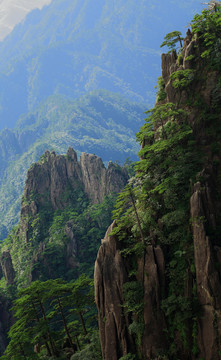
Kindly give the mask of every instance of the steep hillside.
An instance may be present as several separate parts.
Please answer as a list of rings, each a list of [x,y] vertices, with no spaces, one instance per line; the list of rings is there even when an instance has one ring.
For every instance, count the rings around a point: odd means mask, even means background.
[[[162,76],[159,80],[159,86],[156,106],[148,112],[149,117],[137,136],[141,143],[140,160],[137,164],[137,175],[130,182],[119,196],[115,212],[115,221],[109,228],[99,250],[95,267],[95,290],[103,357],[107,360],[128,359],[158,359],[181,360],[190,359],[220,360],[221,338],[221,245],[220,241],[221,201],[221,128],[220,124],[221,96],[221,63],[220,59],[221,19],[221,7],[220,2],[211,3],[211,7],[195,17],[178,54],[175,50],[162,55]],[[172,41],[179,41],[178,33],[167,36],[167,44]]]
[[[38,163],[33,164],[28,172],[21,208],[21,215],[19,224],[13,231],[2,245],[2,252],[1,263],[4,276],[8,285],[17,284],[23,285],[39,278],[45,280],[51,278],[62,277],[66,279],[73,279],[86,266],[86,273],[90,273],[89,269],[94,263],[100,233],[104,232],[105,226],[111,218],[111,212],[116,195],[126,184],[128,177],[127,170],[111,162],[106,169],[101,159],[95,155],[82,153],[79,163],[76,152],[70,147],[66,155],[56,155],[54,151],[46,151]],[[106,213],[102,214],[102,206],[106,208]]]
[[[173,1],[169,0],[165,5],[159,0],[154,2],[138,0],[105,1],[79,0],[53,0],[50,5],[41,10],[35,10],[27,16],[25,22],[16,26],[14,30],[0,45],[0,55],[1,59],[0,70],[0,128],[13,127],[20,115],[34,109],[42,101],[54,94],[62,94],[72,99],[80,96],[88,91],[99,89],[104,89],[124,95],[128,99],[153,105],[154,99],[153,88],[160,70],[159,57],[159,45],[164,33],[176,29],[180,23],[186,24],[190,17],[190,13],[195,10],[196,4],[191,0],[174,5]]]
[[[124,162],[128,156],[132,160],[137,160],[138,145],[135,140],[134,134],[139,128],[143,121],[144,106],[133,103],[117,95],[104,91],[96,91],[88,94],[77,101],[70,101],[63,97],[57,95],[51,97],[34,111],[22,116],[19,120],[17,126],[14,130],[3,130],[0,134],[0,160],[1,164],[0,171],[0,224],[1,240],[5,238],[9,229],[18,222],[20,209],[20,203],[25,181],[26,174],[31,164],[38,160],[45,150],[54,150],[59,153],[66,153],[69,146],[73,146],[78,153],[85,151],[91,153],[96,153],[106,163],[110,160]]]
[[[90,154],[82,153],[78,162],[77,153],[70,147],[66,155],[56,155],[54,151],[46,151],[38,162],[33,164],[28,171],[26,183],[22,200],[20,222],[1,245],[0,266],[0,327],[0,357],[8,344],[7,330],[11,339],[6,353],[1,359],[19,360],[24,358],[33,359],[45,359],[52,356],[61,359],[69,359],[77,351],[89,346],[90,353],[96,354],[96,359],[100,359],[101,354],[97,332],[97,326],[93,292],[93,270],[100,237],[104,236],[105,230],[111,220],[113,207],[116,200],[116,195],[125,185],[128,179],[128,171],[115,163],[111,162],[105,167],[100,157]],[[14,301],[13,313],[8,311]],[[30,287],[32,295],[29,294]],[[59,321],[59,311],[61,317]]]

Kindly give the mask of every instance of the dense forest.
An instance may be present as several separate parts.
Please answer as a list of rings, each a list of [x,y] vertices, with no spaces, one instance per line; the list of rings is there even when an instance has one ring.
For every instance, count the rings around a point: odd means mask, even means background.
[[[147,112],[147,120],[137,134],[137,140],[140,144],[139,159],[134,165],[128,159],[123,166],[111,161],[106,167],[97,155],[82,153],[79,160],[76,152],[70,147],[66,155],[56,155],[54,150],[47,151],[29,169],[21,205],[21,214],[19,223],[9,234],[1,246],[1,321],[0,347],[3,360],[46,359],[165,360],[219,360],[221,356],[221,249],[220,241],[221,200],[221,144],[220,114],[221,106],[221,6],[219,1],[211,1],[206,9],[195,16],[185,38],[178,30],[165,35],[162,47],[167,46],[168,53],[162,55],[162,75],[158,79],[156,105]],[[32,127],[41,122],[41,117],[36,116]]]

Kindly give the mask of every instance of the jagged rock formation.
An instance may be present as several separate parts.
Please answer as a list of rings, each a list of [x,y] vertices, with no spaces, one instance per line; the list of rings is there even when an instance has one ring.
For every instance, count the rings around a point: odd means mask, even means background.
[[[131,318],[124,314],[122,308],[125,301],[123,290],[124,284],[130,281],[129,274],[133,263],[121,255],[120,251],[127,240],[123,242],[109,232],[117,225],[112,225],[100,247],[95,266],[95,285],[96,301],[98,309],[100,333],[103,356],[105,360],[116,360],[129,353],[139,353],[139,358],[148,359],[165,359],[170,354],[168,359],[193,359],[216,360],[220,359],[221,333],[221,269],[220,218],[221,205],[220,200],[221,187],[220,180],[220,141],[217,134],[220,120],[220,90],[219,86],[220,72],[215,68],[205,66],[205,62],[201,57],[202,47],[202,41],[188,30],[181,53],[178,57],[176,51],[162,55],[162,79],[165,85],[161,90],[165,92],[164,98],[156,106],[171,103],[184,110],[188,113],[187,122],[193,134],[195,145],[201,157],[198,172],[196,167],[195,179],[191,186],[192,190],[187,197],[186,206],[189,216],[190,225],[183,223],[183,232],[187,227],[191,240],[188,247],[173,253],[180,258],[184,255],[188,264],[183,275],[184,283],[183,296],[183,305],[187,301],[192,302],[192,319],[182,321],[187,322],[184,328],[186,345],[182,345],[184,337],[175,321],[171,324],[176,301],[172,294],[167,298],[170,293],[170,286],[168,272],[175,271],[177,259],[171,257],[171,249],[174,245],[167,240],[161,240],[164,226],[163,220],[154,214],[157,226],[154,231],[150,229],[145,235],[153,245],[146,245],[143,257],[138,258],[138,266],[135,279],[143,284],[144,293],[143,302],[143,325],[142,340],[134,352],[134,332],[130,332]],[[157,141],[167,123],[168,118],[164,117],[164,124],[161,119],[155,122],[155,137]],[[187,75],[188,86],[183,86],[179,81]],[[142,148],[150,144],[150,140],[143,137]],[[181,187],[178,195],[182,199],[184,191]],[[175,348],[169,353],[169,349],[173,341]],[[183,317],[191,308],[183,310]],[[178,85],[174,86],[175,73]],[[206,116],[211,116],[211,120],[205,121]],[[173,340],[169,335],[172,328],[173,334]],[[167,230],[166,237],[171,237]],[[164,305],[167,300],[167,309]],[[160,212],[159,207],[156,214]]]
[[[197,295],[201,308],[202,314],[199,320],[199,326],[198,341],[201,353],[206,359],[219,359],[217,352],[221,344],[221,284],[220,280],[221,252],[221,246],[216,245],[207,234],[207,232],[205,224],[208,224],[215,232],[217,228],[216,219],[216,211],[214,205],[215,201],[212,195],[211,180],[211,175],[203,185],[199,182],[194,185],[193,193],[191,197],[191,216],[193,220],[193,230],[194,252],[196,271]]]
[[[112,192],[119,192],[122,188],[127,178],[127,173],[124,171],[119,171],[119,167],[110,162],[107,169],[105,167],[101,159],[95,155],[83,153],[80,158],[80,162],[78,162],[76,153],[72,148],[68,148],[67,156],[57,155],[53,152],[46,151],[42,158],[44,158],[43,162],[37,163],[32,166],[28,173],[24,193],[24,197],[28,202],[32,194],[34,193],[40,203],[44,203],[46,195],[51,204],[54,209],[62,208],[67,205],[68,199],[61,198],[68,185],[74,188],[80,185],[87,195],[90,200],[95,204],[103,201],[105,196],[110,194]],[[36,212],[37,201],[32,201],[30,207],[33,214]],[[27,204],[22,203],[21,214],[26,213]]]
[[[134,133],[138,130],[142,123],[143,115],[145,108],[142,104],[137,104],[129,102],[117,95],[103,90],[99,91],[93,91],[77,100],[64,99],[61,95],[53,95],[32,112],[19,119],[15,129],[11,130],[7,129],[0,131],[0,214],[1,222],[4,227],[0,225],[0,240],[6,239],[8,230],[19,222],[21,198],[24,190],[26,174],[32,163],[36,162],[46,149],[56,149],[57,153],[63,152],[68,146],[73,146],[77,152],[94,153],[102,158],[105,163],[110,160],[123,162],[127,156],[136,161],[136,154],[138,150],[138,146],[134,138]],[[10,184],[13,184],[13,192],[10,185]]]
[[[123,309],[119,304],[123,304],[123,285],[128,279],[128,274],[127,267],[120,253],[120,245],[115,236],[109,236],[114,227],[114,222],[108,229],[98,254],[95,266],[95,282],[97,285],[95,288],[95,300],[99,309],[98,315],[99,321],[100,334],[103,356],[104,359],[117,359],[121,356],[127,354],[129,347],[133,346],[133,342],[128,330],[129,322],[128,318]]]
[[[28,173],[21,208],[21,223],[20,232],[25,235],[26,242],[28,242],[28,233],[29,229],[27,222],[28,215],[36,216],[39,207],[48,202],[54,211],[58,209],[64,209],[70,202],[71,191],[78,189],[84,191],[93,204],[101,203],[107,195],[113,192],[118,193],[123,187],[127,180],[127,172],[114,164],[110,162],[107,169],[105,167],[101,159],[95,155],[83,153],[80,158],[80,162],[78,162],[76,152],[71,148],[69,148],[66,156],[61,155],[57,155],[53,152],[46,151],[43,157],[43,161],[35,164],[31,168]]]
[[[106,169],[101,159],[95,155],[83,153],[78,162],[77,153],[70,147],[65,155],[56,155],[54,151],[46,151],[39,161],[32,165],[28,173],[21,205],[21,216],[19,226],[13,238],[13,243],[2,253],[1,262],[2,271],[8,285],[13,284],[15,275],[19,278],[25,279],[26,283],[41,278],[53,278],[57,276],[64,276],[68,272],[79,267],[79,243],[83,249],[85,245],[81,242],[81,225],[77,224],[75,218],[80,214],[91,204],[99,204],[103,202],[106,196],[119,192],[127,182],[128,177],[127,170],[111,162]],[[96,253],[96,244],[91,244],[94,248]],[[61,271],[57,270],[60,266]]]
[[[101,344],[104,359],[109,359],[116,360],[125,355],[135,348],[134,342],[129,330],[130,319],[122,306],[124,301],[123,286],[129,279],[129,265],[125,260],[121,254],[122,246],[115,235],[109,235],[116,225],[115,221],[108,229],[99,251],[95,265],[95,300],[99,310],[98,314]],[[164,286],[165,281],[164,270],[165,272],[164,256],[161,249],[157,247],[148,246],[145,257],[140,260],[138,266],[137,281],[143,282],[143,273],[149,274],[144,281],[144,322],[145,328],[144,337],[145,341],[142,344],[142,352],[150,358],[155,354],[156,350],[161,348],[165,342],[165,335],[163,331],[165,324],[164,316],[160,308],[160,294]]]

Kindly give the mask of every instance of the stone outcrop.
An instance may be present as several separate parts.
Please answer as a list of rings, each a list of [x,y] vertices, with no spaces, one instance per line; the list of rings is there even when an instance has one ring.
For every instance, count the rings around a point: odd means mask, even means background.
[[[119,192],[126,184],[128,177],[127,170],[116,164],[109,162],[107,169],[100,158],[92,154],[83,153],[78,162],[77,153],[70,147],[65,155],[56,155],[54,151],[46,151],[37,163],[33,164],[29,169],[21,205],[21,211],[20,222],[13,238],[11,257],[9,251],[4,251],[0,260],[0,270],[8,285],[14,284],[15,270],[17,279],[26,273],[26,284],[41,278],[53,278],[58,275],[77,273],[84,246],[81,236],[81,227],[78,223],[77,216],[84,213],[89,206],[100,203],[110,194]],[[91,236],[94,247],[94,253],[92,257],[96,257],[96,238]],[[19,256],[16,256],[17,248],[19,242]],[[100,224],[99,231],[104,226]]]
[[[20,233],[28,243],[29,235],[29,227],[27,223],[30,216],[34,217],[38,214],[38,208],[47,204],[54,210],[63,209],[71,203],[71,194],[75,191],[83,191],[93,204],[101,203],[107,195],[113,192],[117,193],[123,188],[127,181],[128,177],[126,170],[111,162],[106,169],[101,159],[93,154],[82,153],[79,163],[77,159],[77,153],[70,147],[66,155],[57,155],[53,152],[46,151],[39,162],[34,164],[28,172],[21,209]]]
[[[201,357],[207,360],[216,360],[220,359],[221,333],[221,279],[220,275],[221,264],[221,260],[220,256],[221,252],[221,246],[214,245],[214,243],[207,234],[206,226],[209,227],[215,231],[217,226],[216,221],[216,215],[215,202],[212,196],[212,192],[210,186],[211,178],[208,178],[203,185],[199,182],[194,185],[193,192],[190,203],[191,203],[191,216],[193,233],[194,249],[194,253],[196,273],[197,292],[198,300],[201,306],[202,313],[199,320],[198,327],[198,342],[200,349]]]
[[[106,195],[108,195],[113,192],[118,193],[124,186],[126,182],[127,176],[126,172],[122,170],[119,166],[111,162],[109,162],[107,169],[105,167],[101,159],[95,155],[89,154],[83,152],[80,158],[80,167],[82,175],[82,180],[84,185],[84,189],[92,203],[101,203]]]
[[[165,346],[166,341],[165,336],[166,323],[161,307],[161,295],[165,289],[165,267],[164,254],[159,246],[155,247],[151,245],[146,248],[145,257],[139,264],[138,271],[138,281],[142,281],[142,277],[141,274],[144,274],[143,284],[144,286],[144,316],[144,329],[142,345],[142,353],[145,359],[153,359]]]
[[[73,268],[77,266],[78,266],[78,262],[76,262],[76,258],[78,251],[78,243],[73,231],[72,224],[71,222],[67,222],[65,228],[65,233],[67,236],[69,240],[68,245],[67,243],[66,258],[66,264],[67,268]]]
[[[118,239],[114,236],[109,236],[115,225],[114,222],[108,229],[100,247],[95,265],[95,300],[99,310],[98,314],[99,322],[100,335],[103,357],[106,360],[116,360],[128,353],[129,348],[133,345],[128,329],[129,323],[127,315],[126,315],[122,306],[123,302],[123,284],[128,281],[128,274],[127,267],[120,253],[120,248]]]
[[[108,229],[98,253],[94,271],[95,285],[95,299],[98,309],[100,335],[103,357],[106,360],[117,360],[134,349],[134,343],[128,328],[130,323],[128,316],[123,307],[124,302],[123,285],[130,280],[128,275],[129,271],[129,265],[121,255],[121,245],[117,237],[110,234],[115,226],[115,221]],[[153,247],[152,245],[147,247],[145,255],[139,262],[138,267],[137,280],[144,284],[144,325],[145,329],[141,346],[143,355],[145,359],[152,359],[155,354],[160,351],[165,342],[165,335],[163,331],[166,326],[164,316],[160,308],[160,293],[165,284],[165,271],[164,256],[160,247]]]
[[[161,60],[162,64],[162,77],[164,81],[165,85],[165,89],[167,96],[164,102],[169,102],[183,104],[185,107],[189,95],[188,88],[174,89],[171,78],[171,74],[177,71],[182,70],[193,70],[193,76],[200,68],[202,64],[201,56],[199,50],[200,47],[198,38],[196,37],[192,38],[191,30],[187,30],[187,35],[184,41],[184,46],[178,58],[176,51],[172,51],[172,53],[162,54]],[[219,76],[219,71],[210,70],[202,75],[206,76],[206,80],[201,76],[196,84],[194,90],[208,106],[212,106],[213,100],[213,92],[215,87],[218,82]],[[189,120],[191,123],[195,120],[196,121],[198,109],[196,108],[192,108],[192,112],[189,115]]]
[[[9,251],[4,251],[1,256],[0,262],[3,274],[5,278],[7,286],[8,285],[13,285],[14,283],[15,277],[15,273],[12,262],[11,256]]]
[[[112,193],[117,193],[125,186],[128,179],[128,175],[127,170],[116,164],[109,162],[107,169],[100,158],[92,154],[83,153],[78,162],[77,153],[71,148],[69,148],[66,155],[56,155],[54,151],[51,152],[47,151],[42,155],[39,161],[31,166],[28,173],[21,205],[21,213],[19,226],[15,236],[16,242],[19,241],[24,254],[26,254],[26,243],[32,247],[32,254],[28,258],[27,282],[35,281],[40,278],[54,278],[57,268],[64,272],[70,273],[76,272],[79,265],[79,259],[83,247],[79,227],[76,231],[76,225],[73,219],[73,214],[79,214],[84,211],[87,206],[101,203],[106,197]],[[20,266],[16,265],[17,260],[15,254],[12,260],[8,251],[2,254],[2,272],[6,279],[8,285],[13,284],[14,274],[12,263],[13,262],[17,271],[16,276],[21,276],[25,266],[22,257],[23,253],[18,261],[20,261]],[[56,231],[51,236],[49,228],[53,225],[53,219],[64,213],[65,218],[59,228],[59,221],[53,226],[57,226],[58,236]],[[68,211],[73,213],[70,219]]]
[[[23,199],[27,199],[22,204],[21,214],[25,216],[28,208],[34,216],[37,211],[37,203],[43,204],[47,199],[51,204],[53,209],[63,209],[67,204],[69,199],[65,198],[65,193],[69,188],[76,189],[81,187],[93,204],[103,202],[105,196],[113,192],[119,192],[127,181],[128,177],[126,171],[119,166],[110,162],[107,169],[100,158],[92,154],[81,153],[80,162],[78,162],[76,153],[73,149],[69,148],[66,156],[62,155],[57,155],[53,152],[46,151],[42,158],[42,160],[32,166],[28,173]]]

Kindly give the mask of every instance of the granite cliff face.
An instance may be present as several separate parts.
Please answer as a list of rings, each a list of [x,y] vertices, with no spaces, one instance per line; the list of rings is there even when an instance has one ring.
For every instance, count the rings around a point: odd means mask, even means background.
[[[76,152],[70,147],[66,155],[57,155],[53,152],[46,151],[38,163],[33,164],[27,174],[27,178],[21,205],[21,214],[19,226],[11,238],[12,244],[3,248],[1,259],[1,265],[2,271],[8,285],[14,284],[14,277],[25,283],[39,279],[53,278],[57,276],[65,276],[69,272],[76,273],[79,266],[79,261],[85,261],[84,256],[78,254],[84,252],[84,248],[87,246],[81,238],[87,238],[86,230],[90,232],[90,212],[85,215],[88,223],[84,225],[85,231],[83,228],[78,217],[90,206],[101,204],[111,194],[119,192],[127,182],[128,176],[127,171],[116,164],[110,162],[106,170],[101,158],[94,155],[83,153],[78,162]],[[88,257],[93,256],[92,252],[96,250],[96,238],[89,234],[88,241],[93,241],[91,253],[88,253]],[[102,229],[102,220],[98,227]],[[88,261],[93,261],[91,257]]]
[[[99,250],[95,266],[95,285],[96,303],[98,308],[100,335],[104,360],[115,360],[130,353],[135,354],[140,359],[193,359],[216,360],[220,359],[221,333],[221,252],[220,233],[221,187],[220,178],[221,162],[219,129],[220,115],[220,107],[218,91],[221,72],[207,65],[201,56],[203,46],[202,41],[188,30],[180,55],[175,52],[162,55],[162,79],[164,86],[160,89],[164,94],[163,99],[156,103],[155,108],[171,103],[176,105],[176,109],[185,110],[187,116],[185,121],[193,136],[194,146],[193,157],[196,148],[200,159],[196,167],[194,178],[187,180],[190,185],[181,186],[177,194],[170,194],[172,205],[173,197],[180,198],[181,203],[186,195],[184,203],[187,214],[180,222],[181,226],[176,234],[177,246],[170,233],[176,222],[176,209],[166,203],[166,196],[163,191],[158,193],[158,204],[162,202],[155,211],[149,229],[145,228],[145,222],[142,223],[146,245],[142,256],[135,256],[137,260],[136,274],[131,278],[143,286],[143,299],[142,319],[137,322],[142,325],[139,341],[136,341],[138,332],[134,331],[132,317],[137,317],[136,312],[126,312],[124,286],[130,282],[133,261],[121,252],[131,237],[131,229],[125,228],[124,240],[116,235],[113,230],[116,226],[116,221],[108,230]],[[163,136],[170,117],[166,116],[163,121],[160,117],[154,122],[154,138],[145,135],[140,148],[145,149]],[[182,292],[176,294],[176,289],[172,292],[172,285],[176,283],[174,278],[182,273]],[[145,210],[141,208],[139,215],[141,219],[148,216],[156,198],[152,197],[152,201]],[[170,214],[174,214],[170,219],[167,229],[165,225],[170,216],[163,213],[162,207],[171,207]],[[179,247],[185,231],[188,231],[188,239],[183,247]],[[181,139],[178,144],[187,151],[187,144]],[[188,86],[183,86],[180,81],[187,76]],[[183,306],[183,320],[177,314]],[[147,171],[145,181],[152,176]],[[163,180],[164,172],[161,170],[160,175]],[[157,179],[157,166],[154,175]],[[191,166],[190,159],[186,169]],[[174,78],[178,81],[175,87]],[[168,132],[164,141],[168,139]],[[168,156],[166,151],[164,157]],[[139,200],[137,206],[139,211]]]
[[[46,151],[42,158],[42,161],[33,165],[28,173],[21,208],[21,231],[25,236],[26,242],[28,242],[28,228],[27,224],[28,214],[35,216],[38,212],[38,208],[47,202],[52,207],[53,211],[64,208],[69,205],[72,200],[69,197],[71,190],[76,191],[83,191],[93,204],[101,203],[105,197],[113,192],[117,193],[122,189],[128,178],[127,172],[122,169],[118,166],[110,162],[107,169],[100,158],[92,154],[82,153],[79,163],[76,152],[70,147],[66,156],[61,155],[57,155],[53,152]]]
[[[131,318],[123,307],[124,299],[123,285],[129,281],[129,275],[130,269],[129,264],[121,254],[122,246],[116,236],[110,235],[116,225],[114,222],[108,229],[99,251],[95,265],[95,299],[98,309],[98,314],[101,344],[104,359],[118,359],[123,356],[135,351],[135,342],[130,332],[129,327],[131,322]],[[164,270],[165,272],[164,256],[160,247],[147,246],[145,257],[139,260],[138,269],[136,280],[144,283],[144,298],[139,300],[144,300],[144,325],[145,329],[141,346],[142,352],[148,359],[152,358],[158,349],[162,348],[165,343],[165,336],[163,329],[165,326],[165,319],[160,307],[160,295],[165,283]],[[144,273],[149,275],[143,279]]]
[[[35,164],[31,168],[28,173],[24,194],[24,198],[28,200],[31,196],[31,193],[35,193],[40,200],[40,202],[44,202],[45,198],[44,195],[46,194],[54,209],[66,206],[68,200],[62,199],[62,194],[67,186],[77,187],[79,184],[85,192],[90,200],[95,204],[104,200],[104,197],[112,192],[119,192],[127,178],[127,173],[114,164],[110,162],[107,169],[105,167],[101,159],[95,155],[83,153],[82,154],[78,163],[76,152],[71,148],[69,148],[66,156],[61,155],[57,155],[53,152],[46,151],[43,157],[43,161]],[[25,208],[24,204],[21,208]]]

